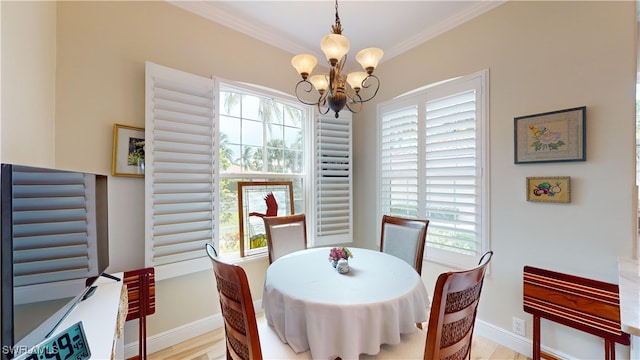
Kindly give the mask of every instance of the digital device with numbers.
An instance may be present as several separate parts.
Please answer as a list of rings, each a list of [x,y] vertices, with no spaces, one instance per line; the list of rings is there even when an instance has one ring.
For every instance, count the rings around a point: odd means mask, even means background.
[[[16,349],[21,353],[13,359],[17,360],[46,360],[50,359],[61,360],[83,360],[90,359],[91,354],[82,323],[82,320],[64,330],[55,334],[39,344],[29,349],[25,348],[24,352]]]

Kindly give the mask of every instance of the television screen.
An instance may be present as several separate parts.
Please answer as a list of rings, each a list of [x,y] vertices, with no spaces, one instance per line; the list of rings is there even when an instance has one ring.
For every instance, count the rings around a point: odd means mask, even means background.
[[[45,340],[63,319],[86,294],[92,281],[103,273],[108,264],[107,176],[71,171],[5,164],[0,167],[1,233],[1,266],[2,350],[3,358],[10,358]]]

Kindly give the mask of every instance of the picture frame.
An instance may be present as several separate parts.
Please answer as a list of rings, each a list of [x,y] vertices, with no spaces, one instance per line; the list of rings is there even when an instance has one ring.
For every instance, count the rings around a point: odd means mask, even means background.
[[[527,201],[536,202],[544,202],[567,203],[571,202],[571,184],[569,176],[555,176],[551,177],[526,177]]]
[[[586,161],[586,106],[518,117],[514,118],[514,164],[549,162],[574,161]]]
[[[241,256],[249,255],[253,253],[258,253],[267,246],[266,239],[266,232],[262,218],[265,216],[285,216],[294,214],[293,189],[293,181],[241,181],[237,183],[238,203],[238,217],[239,221],[240,249]],[[273,205],[275,203],[275,210]]]
[[[144,166],[145,132],[144,128],[130,126],[119,124],[114,124],[113,133],[112,166],[112,176],[139,177],[144,177]]]

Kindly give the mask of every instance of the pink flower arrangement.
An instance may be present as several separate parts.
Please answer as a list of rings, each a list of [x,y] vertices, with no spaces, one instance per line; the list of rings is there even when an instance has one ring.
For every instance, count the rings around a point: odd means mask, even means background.
[[[353,257],[352,253],[348,248],[344,247],[335,247],[330,250],[329,259],[329,261],[337,261],[341,259],[347,259]]]

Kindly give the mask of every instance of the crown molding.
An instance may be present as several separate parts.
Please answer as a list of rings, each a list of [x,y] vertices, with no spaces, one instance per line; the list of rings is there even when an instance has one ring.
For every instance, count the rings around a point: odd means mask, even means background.
[[[301,45],[276,29],[272,28],[265,28],[264,25],[258,26],[252,20],[241,17],[237,14],[226,11],[214,6],[210,1],[190,1],[168,0],[170,4],[242,33],[246,35],[293,54],[310,53],[319,58],[325,58],[319,49],[312,50]],[[481,0],[471,7],[427,28],[423,31],[401,41],[390,49],[385,49],[385,56],[381,61],[381,63],[401,54],[442,34],[503,4],[509,0]]]
[[[507,0],[483,0],[462,12],[456,13],[455,15],[429,27],[423,31],[411,37],[400,42],[395,46],[385,51],[385,61],[403,53],[428,41],[489,11],[507,2]]]
[[[276,29],[270,28],[267,29],[263,26],[258,26],[253,22],[247,19],[239,17],[238,15],[215,7],[207,1],[188,1],[170,0],[168,3],[232,29],[273,46],[284,50],[294,54],[308,52],[309,50],[293,41],[285,34],[279,33]]]

